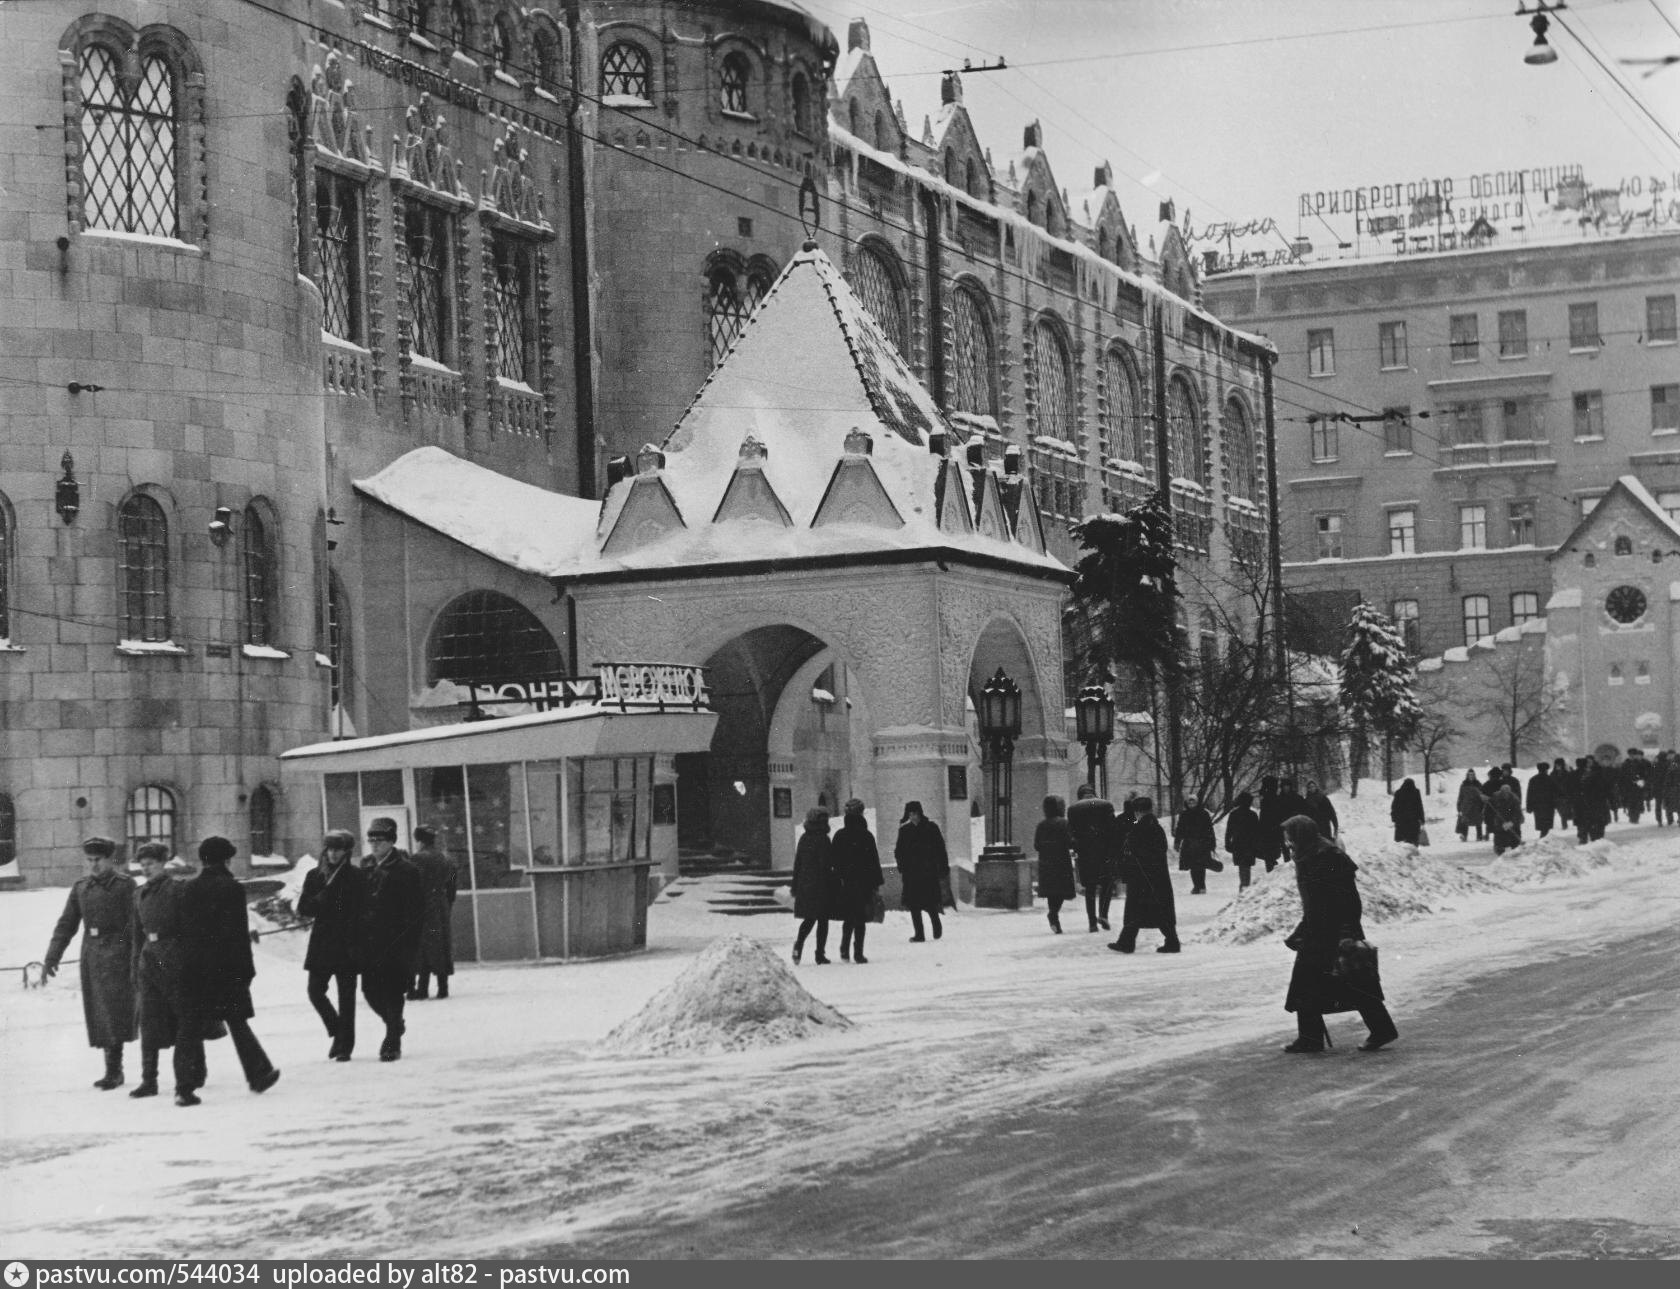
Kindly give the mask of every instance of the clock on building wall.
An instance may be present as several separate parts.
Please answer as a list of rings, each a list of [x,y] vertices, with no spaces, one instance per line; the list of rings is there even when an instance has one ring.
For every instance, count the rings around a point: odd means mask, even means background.
[[[1632,624],[1644,616],[1647,606],[1647,600],[1645,594],[1637,588],[1629,585],[1622,585],[1614,588],[1607,594],[1605,601],[1605,610],[1613,620],[1621,624]]]

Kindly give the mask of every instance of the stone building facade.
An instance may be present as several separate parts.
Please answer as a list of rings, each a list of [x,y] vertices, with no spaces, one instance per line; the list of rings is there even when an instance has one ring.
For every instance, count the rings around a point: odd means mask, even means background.
[[[1622,473],[1639,478],[1670,514],[1680,514],[1680,351],[1677,347],[1676,299],[1680,292],[1680,240],[1672,208],[1654,207],[1656,218],[1598,217],[1558,193],[1504,232],[1485,221],[1425,252],[1215,274],[1205,284],[1207,304],[1222,317],[1264,333],[1277,345],[1277,440],[1284,581],[1302,621],[1319,626],[1319,645],[1331,646],[1351,604],[1363,597],[1395,616],[1421,654],[1441,654],[1542,615],[1553,585],[1548,556]]]

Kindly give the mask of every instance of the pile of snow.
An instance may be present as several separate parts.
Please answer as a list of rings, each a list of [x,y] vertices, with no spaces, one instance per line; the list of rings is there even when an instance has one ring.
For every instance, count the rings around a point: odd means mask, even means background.
[[[680,976],[601,1040],[606,1050],[629,1055],[703,1054],[772,1046],[807,1038],[826,1030],[852,1029],[853,1022],[806,991],[772,947],[737,932],[713,941]]]
[[[1505,884],[1527,884],[1586,876],[1594,868],[1609,867],[1612,853],[1620,849],[1613,843],[1602,839],[1581,847],[1573,837],[1557,834],[1526,841],[1492,860],[1489,871]]]
[[[1449,898],[1501,890],[1500,884],[1406,845],[1389,842],[1354,855],[1358,869],[1357,880],[1366,925],[1422,918],[1438,911]],[[1272,874],[1257,875],[1255,883],[1224,908],[1193,938],[1202,942],[1245,945],[1273,936],[1285,937],[1300,923],[1301,907],[1292,867],[1283,863]]]

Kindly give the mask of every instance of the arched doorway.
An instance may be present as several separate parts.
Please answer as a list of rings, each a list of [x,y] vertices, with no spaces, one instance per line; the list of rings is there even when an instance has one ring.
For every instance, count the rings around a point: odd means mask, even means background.
[[[979,780],[971,795],[988,821],[987,843],[1007,840],[1028,849],[1043,797],[1051,792],[1066,792],[1066,762],[1059,743],[1053,748],[1047,738],[1050,720],[1037,666],[1019,625],[1007,616],[994,616],[979,634],[969,666],[968,691],[973,710],[978,712],[982,687],[1001,669],[1020,689],[1022,730],[1014,745],[1012,760],[1012,837],[991,837],[989,830],[994,783],[993,767],[988,764],[989,751],[971,711],[971,734],[980,750]],[[1059,660],[1047,660],[1050,666],[1059,665]]]

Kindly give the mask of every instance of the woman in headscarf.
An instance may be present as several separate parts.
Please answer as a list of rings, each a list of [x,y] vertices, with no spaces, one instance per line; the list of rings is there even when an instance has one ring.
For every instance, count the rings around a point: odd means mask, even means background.
[[[1392,799],[1390,812],[1394,830],[1394,841],[1417,846],[1424,821],[1424,809],[1421,795],[1414,779],[1407,777],[1396,791]]]
[[[1457,823],[1456,829],[1461,841],[1467,841],[1469,830],[1474,827],[1478,842],[1484,838],[1485,800],[1474,770],[1469,769],[1460,787],[1456,799]]]
[[[1181,871],[1189,871],[1192,879],[1192,894],[1206,892],[1206,875],[1208,870],[1219,866],[1215,858],[1216,834],[1211,814],[1201,805],[1199,798],[1191,796],[1180,813],[1174,827],[1174,843],[1179,855],[1178,866]]]
[[[797,965],[801,960],[805,942],[814,926],[816,931],[816,965],[827,964],[826,947],[830,911],[828,906],[832,882],[828,811],[813,807],[807,813],[802,834],[797,844],[792,883],[795,916],[801,920],[792,952],[792,960]]]
[[[1285,846],[1293,860],[1302,906],[1302,921],[1284,943],[1297,954],[1284,1008],[1297,1014],[1298,1038],[1282,1050],[1291,1053],[1322,1052],[1329,1041],[1323,1017],[1328,1013],[1357,1009],[1370,1033],[1358,1050],[1375,1051],[1394,1041],[1399,1034],[1385,1006],[1373,950],[1364,942],[1361,901],[1354,876],[1357,866],[1336,844],[1323,837],[1316,820],[1302,814],[1284,821]]]

